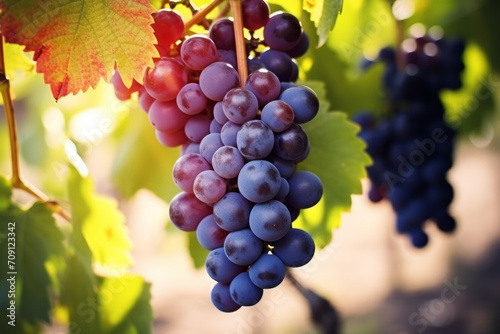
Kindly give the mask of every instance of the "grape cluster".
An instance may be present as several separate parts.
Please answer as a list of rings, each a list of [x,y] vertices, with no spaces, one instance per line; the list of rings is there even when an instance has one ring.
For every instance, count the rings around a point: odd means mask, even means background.
[[[382,80],[388,99],[390,117],[377,122],[373,115],[365,112],[358,114],[355,118],[362,128],[359,136],[367,142],[367,151],[375,161],[367,170],[372,186],[369,192],[370,201],[376,202],[388,197],[397,216],[396,228],[399,233],[408,234],[413,245],[418,248],[424,247],[428,242],[428,236],[423,230],[426,220],[433,220],[440,230],[447,233],[455,230],[456,222],[447,210],[454,197],[453,187],[448,183],[446,176],[453,163],[453,140],[456,132],[444,122],[445,110],[439,95],[441,89],[457,89],[461,87],[460,75],[464,67],[462,57],[464,50],[464,43],[459,40],[448,40],[420,33],[404,41],[400,50],[385,48],[380,51],[379,58],[386,65]]]
[[[315,251],[314,241],[306,231],[292,227],[292,223],[298,216],[301,209],[312,207],[320,200],[323,190],[321,180],[309,171],[296,171],[296,164],[307,158],[310,148],[308,137],[301,124],[311,121],[319,111],[319,100],[312,89],[292,83],[297,79],[298,68],[293,57],[299,57],[307,51],[309,42],[297,18],[288,13],[278,12],[270,15],[268,4],[263,0],[243,0],[242,5],[244,27],[249,30],[247,55],[249,76],[242,86],[237,69],[233,20],[228,18],[218,19],[209,29],[208,36],[197,34],[184,39],[182,19],[175,11],[164,9],[156,13],[154,29],[158,40],[158,49],[162,57],[145,74],[143,88],[139,87],[139,103],[147,113],[160,143],[170,147],[182,145],[181,156],[173,167],[174,182],[182,191],[172,199],[169,209],[170,221],[182,231],[195,231],[199,244],[210,251],[206,260],[206,271],[216,282],[211,295],[213,304],[221,311],[232,312],[243,306],[252,306],[261,299],[264,289],[276,287],[285,278],[285,268],[302,266],[310,261]],[[135,87],[124,91],[115,84],[118,98],[128,98]],[[254,31],[263,28],[264,41],[254,37]]]

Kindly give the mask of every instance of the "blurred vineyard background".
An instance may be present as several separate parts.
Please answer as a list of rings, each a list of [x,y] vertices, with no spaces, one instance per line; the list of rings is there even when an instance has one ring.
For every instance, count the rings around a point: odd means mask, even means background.
[[[359,67],[363,59],[375,59],[380,48],[396,43],[394,16],[404,19],[405,28],[420,22],[427,27],[440,26],[446,35],[466,39],[464,86],[459,92],[444,92],[450,124],[459,127],[461,136],[457,146],[454,166],[449,175],[456,194],[451,210],[460,225],[453,236],[444,236],[432,226],[428,226],[431,242],[424,250],[414,250],[406,238],[395,234],[394,216],[388,203],[373,205],[364,196],[354,195],[351,212],[343,215],[341,227],[333,232],[333,241],[317,254],[311,263],[295,272],[301,282],[325,297],[337,307],[344,320],[344,333],[353,334],[369,333],[399,334],[422,333],[500,333],[500,208],[498,201],[500,190],[500,124],[497,114],[500,103],[500,45],[498,41],[500,2],[493,0],[397,0],[391,10],[387,0],[346,0],[334,30],[323,47],[316,49],[315,29],[298,1],[270,0],[272,10],[283,9],[297,15],[311,38],[311,49],[299,62],[301,81],[322,81],[330,108],[352,114],[361,109],[381,112],[383,98],[380,81],[383,66],[378,64],[365,73]],[[61,99],[56,103],[40,75],[33,75],[32,65],[20,59],[8,59],[7,65],[21,69],[11,74],[20,139],[23,171],[29,180],[65,205],[69,163],[93,178],[98,192],[116,198],[126,217],[133,248],[133,271],[152,283],[152,301],[155,333],[218,333],[294,334],[317,333],[309,319],[309,311],[303,297],[288,283],[266,292],[261,303],[233,314],[222,314],[211,305],[209,294],[213,283],[202,269],[196,270],[189,252],[190,244],[183,234],[168,223],[168,200],[178,191],[171,179],[171,168],[179,154],[178,150],[165,148],[156,142],[146,114],[139,109],[136,99],[125,104],[114,97],[112,86],[103,82],[94,90]],[[6,123],[2,112],[0,116],[0,170],[2,175],[10,175],[10,157]],[[444,302],[442,292],[454,284],[460,286],[452,302]],[[28,203],[32,199],[19,191],[14,196],[21,203]],[[64,333],[64,328],[46,327],[46,333]],[[365,179],[363,183],[366,192],[368,184]]]

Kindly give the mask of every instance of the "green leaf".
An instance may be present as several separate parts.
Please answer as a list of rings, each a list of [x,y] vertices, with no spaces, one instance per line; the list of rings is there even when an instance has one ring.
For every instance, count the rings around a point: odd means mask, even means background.
[[[87,259],[83,256],[74,252],[66,260],[67,265],[63,285],[63,290],[61,298],[63,304],[68,308],[69,316],[69,334],[75,334],[90,333],[97,334],[102,333],[99,318],[99,313],[100,303],[98,297],[98,279],[92,271]]]
[[[204,266],[206,257],[208,255],[208,251],[200,245],[197,239],[196,234],[195,232],[191,232],[186,234],[188,245],[189,253],[191,257],[194,266],[198,269]]]
[[[303,8],[311,14],[311,19],[315,24],[319,38],[318,46],[322,46],[326,41],[329,33],[333,28],[337,20],[338,15],[340,14],[342,10],[343,0],[303,0]]]
[[[365,143],[357,137],[359,127],[347,119],[346,114],[339,112],[328,112],[329,104],[324,98],[325,90],[322,83],[306,82],[305,84],[315,90],[320,100],[320,111],[314,120],[304,125],[311,145],[311,151],[308,158],[303,162],[299,164],[299,169],[308,170],[318,175],[323,182],[324,192],[322,200],[314,207],[303,211],[294,225],[301,226],[309,232],[320,247],[326,246],[331,239],[333,228],[339,227],[342,213],[351,210],[351,194],[361,194],[362,190],[360,180],[366,176],[365,167],[371,163],[369,156],[365,153]]]
[[[92,254],[92,260],[100,264],[109,267],[112,269],[123,269],[131,264],[131,256],[130,254],[131,242],[128,236],[128,230],[125,225],[125,219],[123,214],[118,210],[116,200],[100,195],[94,194],[94,185],[89,177],[82,178],[73,168],[70,173],[68,181],[69,185],[69,198],[72,205],[72,217],[74,230],[73,235],[75,245],[85,258],[90,258],[89,249]]]
[[[0,304],[2,310],[6,310],[7,304],[11,300],[6,298],[10,287],[6,278],[15,277],[15,291],[16,321],[23,319],[32,325],[40,321],[49,323],[52,306],[52,298],[57,291],[54,291],[56,286],[51,278],[50,262],[62,262],[66,251],[63,242],[63,236],[60,230],[56,225],[52,213],[44,204],[36,203],[25,212],[12,204],[8,210],[0,212],[1,229],[0,236],[0,252],[5,255],[2,260],[0,279],[0,291],[2,296]],[[9,249],[14,250],[15,257],[11,262],[7,262],[7,256]],[[9,274],[13,272],[18,274]]]
[[[105,278],[101,281],[99,292],[99,296],[102,306],[100,317],[103,329],[103,332],[113,334],[147,334],[152,332],[151,326],[153,318],[153,312],[149,302],[151,298],[150,289],[151,285],[138,276],[128,275],[124,275],[119,277]]]
[[[172,174],[173,165],[180,155],[178,148],[167,148],[158,143],[155,137],[155,132],[148,120],[147,114],[138,110],[132,110],[129,121],[125,126],[118,141],[119,145],[114,162],[112,173],[112,180],[122,195],[126,198],[130,198],[139,190],[144,188],[150,190],[163,200],[168,201],[176,195],[179,191],[172,178]]]

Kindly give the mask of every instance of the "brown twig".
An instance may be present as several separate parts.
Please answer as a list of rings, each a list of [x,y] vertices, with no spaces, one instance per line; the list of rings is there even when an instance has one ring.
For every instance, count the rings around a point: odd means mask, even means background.
[[[1,36],[0,47],[0,91],[4,104],[4,109],[8,127],[11,156],[12,173],[11,180],[12,187],[22,190],[37,198],[47,206],[50,210],[59,215],[68,221],[71,221],[71,217],[69,213],[62,208],[57,202],[53,201],[46,195],[28,182],[23,179],[20,170],[19,145],[13,102],[10,87],[10,81],[6,75],[5,66],[3,44],[3,36]]]
[[[208,5],[204,8],[196,13],[189,21],[185,22],[184,27],[185,25],[185,31],[184,29],[185,34],[188,34],[190,28],[194,25],[199,23],[215,8],[221,3],[225,0],[214,0]]]
[[[236,50],[237,62],[240,79],[240,83],[243,88],[248,76],[247,62],[247,58],[245,40],[243,30],[243,20],[242,13],[241,0],[229,0],[229,2],[234,19],[234,27]]]

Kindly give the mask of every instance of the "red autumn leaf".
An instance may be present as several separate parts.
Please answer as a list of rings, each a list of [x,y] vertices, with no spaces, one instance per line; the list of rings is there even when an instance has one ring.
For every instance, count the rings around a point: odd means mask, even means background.
[[[53,96],[58,99],[71,93],[76,94],[81,90],[85,92],[90,87],[95,87],[101,78],[109,81],[114,68],[115,60],[125,85],[130,86],[133,78],[141,82],[146,68],[153,65],[152,57],[157,56],[153,31],[150,25],[153,21],[151,15],[155,10],[148,0],[0,0],[0,8],[2,12],[0,19],[1,30],[7,42],[25,45],[25,51],[34,51],[34,59],[37,63],[36,67],[37,73],[43,73],[45,82],[50,84]]]

